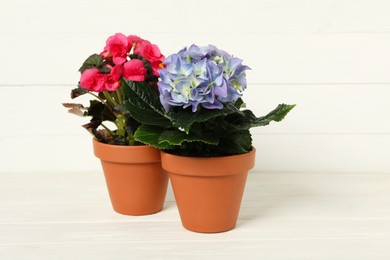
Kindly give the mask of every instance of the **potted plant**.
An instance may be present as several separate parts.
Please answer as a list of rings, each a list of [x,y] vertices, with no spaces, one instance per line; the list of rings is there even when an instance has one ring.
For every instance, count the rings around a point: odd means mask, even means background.
[[[248,172],[255,164],[255,149],[252,145],[252,138],[249,130],[251,127],[268,125],[272,121],[281,121],[295,105],[281,104],[265,116],[257,117],[249,110],[244,108],[244,103],[241,97],[246,87],[246,71],[249,67],[242,65],[242,60],[212,46],[200,47],[193,45],[165,58],[164,67],[159,72],[162,80],[158,82],[159,89],[143,88],[133,83],[124,85],[125,105],[132,116],[143,124],[135,132],[134,139],[162,150],[162,166],[169,174],[183,226],[190,230],[200,232],[220,232],[232,229],[236,223]],[[155,96],[159,93],[159,99]]]
[[[125,36],[121,32],[107,38],[105,49],[99,54],[93,54],[87,58],[80,68],[81,77],[77,88],[71,90],[71,99],[87,94],[93,97],[88,106],[72,103],[64,103],[65,107],[69,108],[69,112],[80,116],[91,117],[90,123],[83,125],[93,136],[93,145],[95,155],[100,158],[113,208],[119,213],[129,215],[143,215],[155,213],[162,209],[166,193],[168,178],[165,172],[161,167],[160,151],[153,147],[144,145],[134,139],[134,134],[141,124],[131,116],[124,106],[123,86],[129,83],[152,89],[157,89],[157,83],[159,76],[158,71],[161,67],[164,57],[157,46],[135,35]]]

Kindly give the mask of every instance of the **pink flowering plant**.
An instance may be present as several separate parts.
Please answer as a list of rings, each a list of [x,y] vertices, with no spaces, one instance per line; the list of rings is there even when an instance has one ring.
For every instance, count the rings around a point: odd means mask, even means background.
[[[244,109],[244,103],[241,97],[247,86],[246,72],[250,68],[242,64],[242,60],[231,55],[211,45],[202,47],[193,45],[165,58],[163,67],[157,71],[162,78],[158,83],[158,90],[153,88],[146,88],[132,82],[124,86],[125,106],[134,119],[143,124],[134,133],[135,141],[150,145],[176,155],[209,157],[233,155],[249,152],[252,148],[252,140],[249,128],[268,125],[272,121],[280,122],[295,105],[280,104],[272,111],[261,117],[256,117],[250,109]]]
[[[71,113],[81,116],[91,117],[90,123],[83,125],[98,141],[110,144],[123,145],[135,145],[140,143],[134,139],[134,134],[140,125],[140,122],[134,119],[130,113],[124,107],[125,100],[123,90],[124,86],[130,84],[135,85],[141,88],[149,88],[157,91],[157,84],[159,77],[159,70],[163,66],[162,62],[164,58],[157,45],[153,44],[146,40],[134,35],[126,36],[120,32],[107,38],[106,45],[100,54],[93,54],[86,59],[79,70],[81,75],[78,87],[71,91],[71,98],[73,99],[85,94],[89,94],[93,97],[88,106],[72,103],[64,103],[63,105],[68,108]],[[112,130],[105,124],[110,121],[114,126]],[[157,92],[155,97],[158,98]]]

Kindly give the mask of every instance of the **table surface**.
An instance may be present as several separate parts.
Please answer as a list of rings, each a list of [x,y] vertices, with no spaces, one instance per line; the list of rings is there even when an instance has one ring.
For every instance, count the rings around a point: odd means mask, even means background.
[[[216,234],[201,234],[188,231],[182,227],[171,189],[169,189],[163,211],[154,215],[134,217],[117,214],[112,210],[102,173],[0,173],[0,259],[298,259],[376,259],[390,259],[390,174],[352,174],[264,173],[250,172],[237,225],[233,231]]]

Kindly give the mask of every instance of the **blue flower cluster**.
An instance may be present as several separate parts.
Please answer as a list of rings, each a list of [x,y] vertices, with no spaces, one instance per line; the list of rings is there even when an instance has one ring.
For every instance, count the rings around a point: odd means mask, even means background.
[[[192,111],[195,113],[200,105],[207,109],[219,109],[223,108],[223,103],[236,101],[241,96],[247,85],[245,76],[245,71],[251,68],[242,64],[242,60],[234,57],[224,51],[218,49],[214,46],[210,45],[202,47],[193,45],[188,48],[184,48],[176,54],[171,55],[164,60],[164,68],[159,70],[161,78],[158,84],[160,95],[160,101],[167,112],[171,106],[181,106],[185,108],[192,106]]]

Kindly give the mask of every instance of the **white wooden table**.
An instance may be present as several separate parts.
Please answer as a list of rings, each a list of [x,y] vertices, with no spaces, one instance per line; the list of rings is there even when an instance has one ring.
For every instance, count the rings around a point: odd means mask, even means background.
[[[263,259],[325,259],[329,260],[338,259],[390,259],[390,174],[302,174],[298,173],[270,174],[251,172],[248,180],[237,227],[229,232],[217,234],[201,234],[188,231],[182,227],[172,193],[168,192],[167,200],[163,211],[155,215],[136,217],[119,215],[111,209],[103,175],[97,172],[76,174],[62,173],[0,173],[0,259]]]

